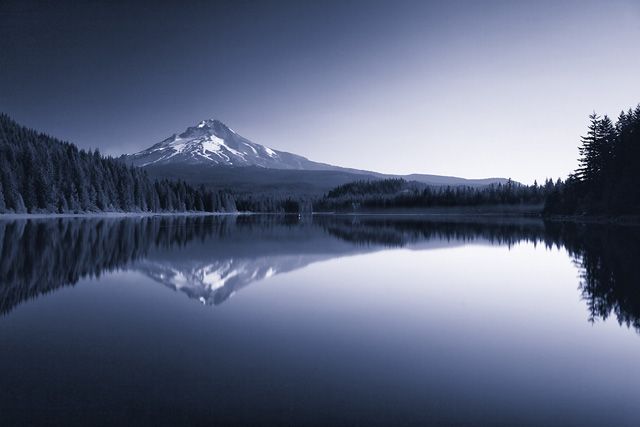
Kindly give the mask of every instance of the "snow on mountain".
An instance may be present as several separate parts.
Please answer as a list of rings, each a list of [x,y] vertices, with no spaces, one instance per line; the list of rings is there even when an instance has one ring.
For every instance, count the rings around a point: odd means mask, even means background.
[[[207,261],[189,261],[168,263],[146,260],[138,262],[134,268],[156,281],[174,290],[183,292],[190,298],[207,305],[218,305],[225,301],[236,292],[254,282],[267,279],[274,275],[295,270],[315,262],[325,260],[331,256],[325,255],[282,255],[261,257],[254,259],[238,259],[230,258]]]
[[[218,120],[203,120],[195,126],[189,127],[182,133],[173,135],[147,149],[126,157],[133,165],[142,167],[151,165],[184,164],[196,165],[201,164],[207,164],[225,166],[254,166],[277,169],[320,170],[331,170],[335,167],[311,161],[301,156],[273,149],[253,142],[241,136]]]
[[[318,187],[322,193],[335,186],[360,179],[368,179],[401,178],[429,185],[461,185],[480,186],[507,181],[502,178],[493,178],[472,180],[455,177],[420,174],[406,175],[393,175],[336,166],[312,161],[302,156],[270,148],[253,142],[243,137],[218,120],[211,119],[202,121],[179,134],[175,134],[143,151],[130,155],[121,156],[123,160],[135,166],[144,167],[151,166],[156,177],[168,177],[182,179],[189,182],[197,170],[198,183],[202,183],[203,179],[231,185],[243,185],[248,183],[254,188],[260,187],[261,182],[270,180],[264,174],[291,173],[288,177],[276,176],[278,184],[286,182],[292,185],[299,185],[303,188]],[[332,171],[343,175],[317,177],[308,175],[306,171]],[[253,167],[250,173],[243,172],[240,180],[236,179],[233,171],[237,167]],[[201,166],[231,166],[235,168],[210,168]],[[216,177],[210,177],[211,173],[216,173]],[[321,184],[318,179],[324,180]]]

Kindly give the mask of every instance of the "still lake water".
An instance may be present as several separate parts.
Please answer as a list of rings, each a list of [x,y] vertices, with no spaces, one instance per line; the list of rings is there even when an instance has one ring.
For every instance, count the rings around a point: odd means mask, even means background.
[[[0,222],[0,425],[454,425],[637,426],[640,418],[640,228],[549,223],[533,220],[397,217],[208,217],[24,220]]]

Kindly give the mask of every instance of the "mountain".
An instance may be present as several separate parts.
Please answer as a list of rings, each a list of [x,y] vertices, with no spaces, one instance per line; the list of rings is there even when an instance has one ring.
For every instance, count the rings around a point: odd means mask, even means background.
[[[229,258],[206,261],[205,260],[175,261],[170,263],[147,260],[141,261],[135,264],[134,269],[144,274],[154,280],[174,290],[183,292],[190,298],[208,305],[219,305],[241,289],[255,282],[267,279],[277,274],[293,271],[304,267],[314,262],[332,259],[330,255],[295,255],[264,256],[257,258]]]
[[[301,156],[286,152],[273,149],[253,142],[241,136],[218,120],[203,120],[195,126],[188,127],[185,131],[179,134],[175,134],[145,150],[128,157],[129,161],[136,166],[143,167],[151,165],[203,165],[241,167],[254,166],[273,169],[310,170],[334,170],[339,168],[329,165],[311,161]]]
[[[407,180],[435,186],[482,186],[497,183],[504,183],[508,180],[502,178],[472,179],[425,174],[393,175],[336,166],[313,161],[299,155],[273,149],[248,140],[220,121],[211,119],[202,121],[179,134],[175,134],[143,151],[121,157],[125,161],[133,165],[145,168],[151,177],[178,179],[194,184],[203,184],[210,187],[225,188],[232,188],[236,191],[262,191],[303,192],[309,194],[321,194],[336,186],[359,180],[370,180],[390,178],[403,178]]]

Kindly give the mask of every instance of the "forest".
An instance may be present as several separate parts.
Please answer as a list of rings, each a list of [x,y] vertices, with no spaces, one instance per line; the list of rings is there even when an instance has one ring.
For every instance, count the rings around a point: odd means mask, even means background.
[[[563,185],[560,181],[555,183],[549,179],[541,186],[536,182],[530,186],[525,185],[508,180],[505,184],[497,184],[479,187],[463,186],[430,186],[413,181],[407,181],[403,179],[389,179],[376,181],[360,181],[339,186],[328,192],[326,196],[314,204],[314,211],[361,211],[399,209],[421,209],[441,207],[465,207],[517,205],[536,206],[541,207],[548,195],[555,191],[557,186]]]
[[[99,212],[173,212],[192,211],[215,212],[236,212],[234,197],[228,191],[211,191],[203,187],[195,188],[182,181],[159,180],[151,181],[142,169],[128,166],[118,160],[101,155],[98,150],[91,152],[79,149],[74,145],[21,126],[4,114],[0,114],[0,213],[76,213]]]
[[[548,214],[577,215],[636,215],[640,214],[640,125],[640,104],[634,109],[621,112],[615,124],[608,116],[599,117],[595,112],[589,116],[590,121],[586,135],[581,138],[579,165],[562,186],[557,186],[553,192],[547,197],[544,212]]]

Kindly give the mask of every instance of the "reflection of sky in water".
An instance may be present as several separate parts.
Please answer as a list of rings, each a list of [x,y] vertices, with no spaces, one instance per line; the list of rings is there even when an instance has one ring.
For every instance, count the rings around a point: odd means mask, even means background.
[[[566,250],[523,241],[508,247],[479,240],[464,244],[456,239],[420,241],[399,247],[348,244],[319,230],[286,228],[261,239],[259,226],[243,241],[242,233],[229,234],[229,256],[222,244],[211,245],[197,240],[185,246],[158,248],[123,271],[105,274],[101,279],[87,279],[17,306],[1,319],[0,409],[11,417],[21,417],[19,408],[29,407],[32,419],[64,419],[70,406],[89,414],[116,408],[112,422],[153,419],[159,422],[220,422],[393,424],[443,421],[467,424],[634,425],[640,381],[640,338],[633,329],[618,326],[615,318],[588,323],[589,312],[577,289],[579,269]],[[225,271],[257,280],[239,281],[241,292],[216,307],[203,306],[159,283],[145,268],[150,262],[184,272],[193,266],[209,265],[217,278]],[[291,234],[288,244],[274,237]],[[197,286],[198,281],[185,280],[184,286]]]

